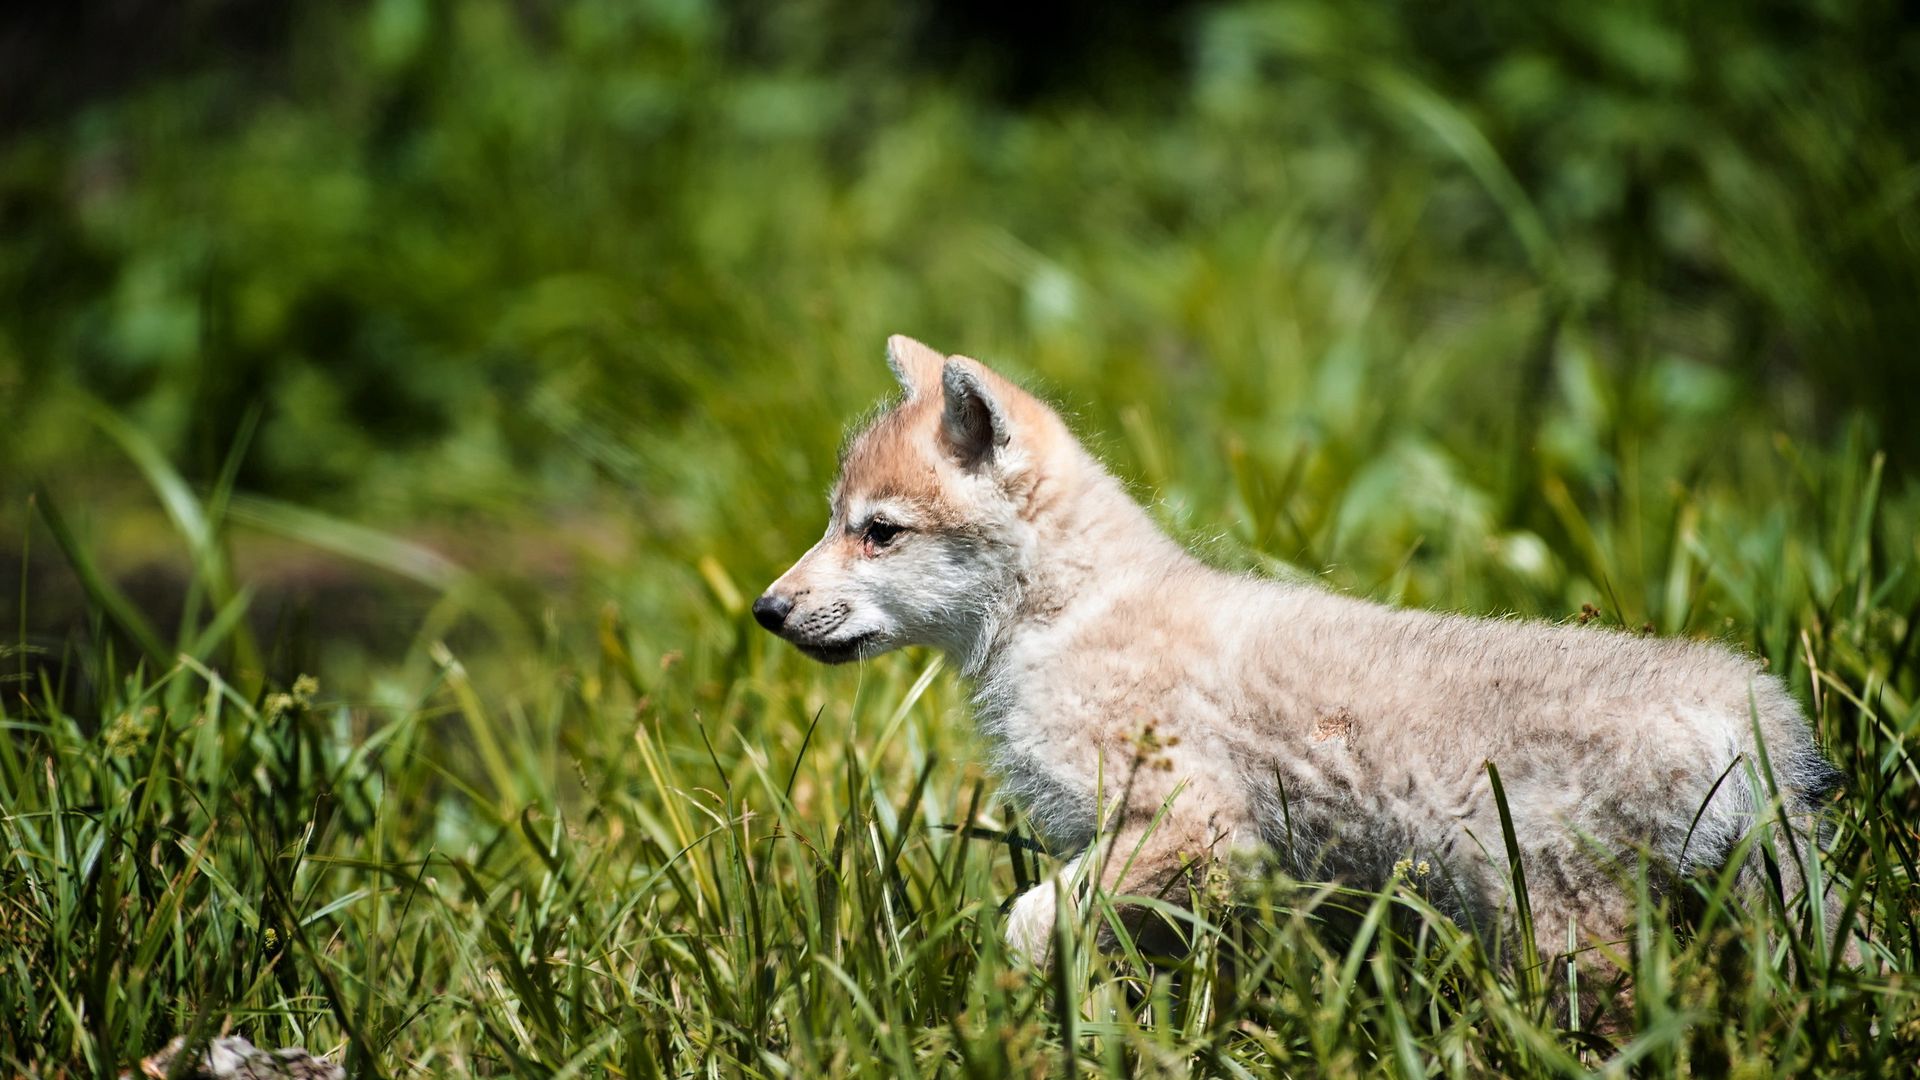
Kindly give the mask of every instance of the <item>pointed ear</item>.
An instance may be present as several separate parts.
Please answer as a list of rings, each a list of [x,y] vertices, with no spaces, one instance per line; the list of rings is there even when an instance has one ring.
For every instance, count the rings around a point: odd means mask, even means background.
[[[887,361],[890,369],[910,400],[931,391],[940,384],[942,367],[947,359],[935,350],[912,338],[897,334],[889,337],[887,344]]]
[[[942,438],[950,452],[966,468],[976,468],[988,461],[1010,441],[1011,433],[1005,404],[1000,400],[985,370],[976,362],[955,356],[944,363],[941,379],[944,404],[941,421]]]

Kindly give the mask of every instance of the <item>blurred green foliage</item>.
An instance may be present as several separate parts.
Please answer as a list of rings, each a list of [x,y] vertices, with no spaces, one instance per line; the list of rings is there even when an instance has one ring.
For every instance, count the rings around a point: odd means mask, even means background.
[[[1910,501],[1920,395],[1920,137],[1911,119],[1920,37],[1900,6],[1241,3],[1127,10],[1143,31],[1021,39],[1020,11],[940,5],[379,1],[296,6],[233,30],[220,3],[197,10],[220,47],[56,99],[0,150],[0,524],[28,544],[23,481],[37,482],[108,579],[149,583],[116,609],[179,605],[151,568],[184,558],[97,421],[101,404],[201,492],[232,466],[237,522],[441,591],[464,574],[494,590],[501,634],[588,633],[568,605],[615,602],[650,655],[733,640],[732,599],[774,574],[814,527],[840,425],[889,391],[879,343],[897,330],[997,363],[1055,398],[1173,528],[1220,562],[1326,576],[1334,585],[1419,605],[1563,615],[1593,601],[1621,623],[1700,633],[1751,625],[1759,645],[1786,645],[1787,615],[1735,603],[1691,542],[1738,537],[1751,574],[1820,583],[1836,576],[1803,555],[1853,519],[1870,453],[1889,452],[1888,499]],[[421,612],[313,582],[308,557],[270,546],[238,557],[272,606],[285,593],[320,611],[322,647],[381,651],[413,641]],[[38,599],[27,616],[54,646],[83,627],[76,608]]]
[[[103,403],[203,492],[236,462],[235,490],[420,541],[503,593],[525,633],[555,620],[554,603],[616,601],[654,654],[734,633],[714,626],[713,582],[750,594],[814,528],[840,425],[889,391],[879,344],[897,330],[997,363],[1058,400],[1170,524],[1220,561],[1326,575],[1337,585],[1419,604],[1562,615],[1592,600],[1626,624],[1723,632],[1716,602],[1678,610],[1674,576],[1706,571],[1657,557],[1676,534],[1842,511],[1840,495],[1801,488],[1774,439],[1852,463],[1884,447],[1899,496],[1920,441],[1913,343],[1920,340],[1916,31],[1898,6],[1247,3],[1123,9],[1143,30],[1021,38],[1032,18],[994,5],[506,3],[382,0],[362,5],[298,5],[248,22],[220,3],[178,14],[215,44],[48,107],[0,149],[0,537],[29,528],[21,481],[38,481],[112,577],[164,594],[177,544],[131,510],[147,503],[85,404]],[[256,615],[294,595],[342,650],[357,637],[376,652],[410,641],[418,614],[350,583],[328,590],[300,555],[271,547],[239,561],[265,570]],[[80,624],[76,608],[37,596],[28,617],[55,644]],[[368,546],[279,515],[279,534],[339,556]]]
[[[647,489],[672,483],[675,447],[790,410],[842,411],[877,388],[877,377],[813,399],[794,396],[898,328],[1040,372],[1074,398],[1113,404],[1111,386],[1171,386],[1182,426],[1228,402],[1236,426],[1273,430],[1415,391],[1422,355],[1477,334],[1462,411],[1431,410],[1458,430],[1531,446],[1555,406],[1554,355],[1583,350],[1628,397],[1620,424],[1660,424],[1664,408],[1718,411],[1730,396],[1801,427],[1863,409],[1879,438],[1909,457],[1920,319],[1916,33],[1898,4],[1226,4],[1181,15],[1185,50],[1153,57],[1157,74],[1094,99],[1064,87],[1015,109],[924,63],[926,9],[822,1],[752,10],[705,2],[524,4],[381,0],[367,5],[302,5],[269,63],[208,63],[82,105],[11,138],[0,163],[0,363],[15,467],[44,468],[72,447],[66,396],[80,388],[135,416],[196,479],[211,480],[250,406],[267,410],[243,477],[251,487],[352,506],[371,496],[435,505],[574,495],[583,462]],[[584,457],[569,424],[584,416],[613,442]]]

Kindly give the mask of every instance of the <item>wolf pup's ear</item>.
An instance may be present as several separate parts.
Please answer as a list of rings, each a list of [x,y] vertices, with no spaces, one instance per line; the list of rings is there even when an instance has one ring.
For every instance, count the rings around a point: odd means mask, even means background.
[[[887,364],[910,400],[932,391],[940,385],[942,368],[946,358],[935,350],[920,342],[904,335],[892,335],[887,341]]]
[[[982,369],[975,362],[957,357],[945,362],[942,371],[944,405],[941,422],[942,438],[956,459],[967,468],[978,468],[1009,442],[1010,432],[1007,413]]]

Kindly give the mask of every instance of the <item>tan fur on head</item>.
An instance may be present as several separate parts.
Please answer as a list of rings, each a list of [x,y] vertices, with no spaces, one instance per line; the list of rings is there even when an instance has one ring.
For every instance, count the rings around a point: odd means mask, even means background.
[[[1766,827],[1809,847],[1813,817],[1836,775],[1816,750],[1805,716],[1778,679],[1726,648],[1586,628],[1398,610],[1321,590],[1217,572],[1173,544],[1045,404],[977,361],[893,337],[887,361],[906,392],[844,454],[825,536],[755,603],[756,618],[818,659],[843,662],[914,644],[944,649],[972,684],[975,714],[1003,787],[1060,850],[1083,853],[1071,864],[1109,889],[1182,902],[1199,860],[1245,851],[1296,876],[1382,887],[1408,865],[1440,868],[1416,883],[1433,903],[1500,946],[1515,925],[1501,828],[1484,766],[1498,764],[1525,866],[1543,955],[1565,949],[1570,924],[1583,944],[1617,940],[1632,912],[1619,883],[1642,855],[1683,874],[1730,858],[1746,831]],[[1053,923],[1056,892],[1050,882],[1021,897],[1008,924],[1016,947],[1037,956]],[[1756,731],[1777,774],[1755,789],[1736,766],[1760,767]],[[1761,882],[1756,853],[1741,870],[1749,890]],[[1783,792],[1782,819],[1764,792]]]
[[[887,357],[888,365],[909,399],[925,395],[929,396],[939,387],[941,371],[946,361],[945,356],[909,336],[895,334],[889,338],[887,344]]]
[[[941,430],[949,457],[978,456],[983,441],[991,439],[997,448],[1005,448],[1018,434],[1027,454],[1043,456],[1057,447],[1066,432],[1064,424],[1049,406],[978,360],[959,355],[947,356],[906,335],[893,335],[887,342],[887,365],[903,389],[902,403],[890,413],[913,419],[924,418],[920,411],[936,400],[941,404]]]

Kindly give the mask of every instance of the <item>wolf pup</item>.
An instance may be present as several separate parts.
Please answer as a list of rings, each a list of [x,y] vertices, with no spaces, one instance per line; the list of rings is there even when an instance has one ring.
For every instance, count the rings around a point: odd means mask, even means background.
[[[1752,825],[1772,820],[1787,896],[1797,893],[1818,806],[1840,777],[1818,752],[1806,718],[1779,679],[1721,646],[1568,626],[1399,610],[1305,586],[1252,578],[1207,567],[1165,536],[1047,405],[977,361],[894,336],[887,357],[904,395],[847,445],[825,535],[752,605],[756,620],[815,659],[837,664],[916,644],[940,648],[972,684],[975,714],[1004,787],[1058,851],[1076,853],[1060,880],[1084,871],[1112,893],[1185,901],[1189,874],[1241,851],[1296,877],[1378,888],[1415,865],[1432,902],[1492,945],[1515,933],[1508,854],[1487,764],[1502,778],[1542,956],[1623,938],[1633,919],[1623,875],[1646,856],[1674,874],[1724,865]],[[1048,881],[1019,896],[1008,915],[1008,943],[1032,959],[1044,958],[1066,889]],[[1766,875],[1755,844],[1739,873],[1744,889],[1757,893]]]

